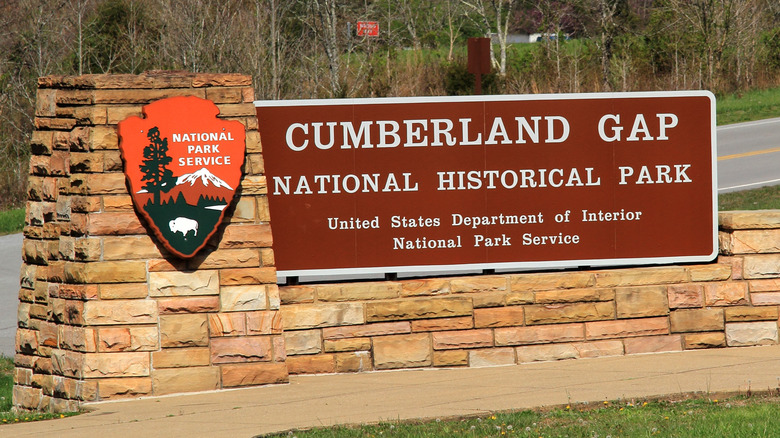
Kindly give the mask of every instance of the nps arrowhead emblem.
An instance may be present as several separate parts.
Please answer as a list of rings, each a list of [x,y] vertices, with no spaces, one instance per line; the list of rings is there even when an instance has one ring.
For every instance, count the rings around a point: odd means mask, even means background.
[[[129,117],[118,124],[120,150],[124,164],[124,170],[135,208],[147,222],[157,238],[167,250],[181,258],[190,258],[203,248],[216,231],[233,199],[241,179],[245,152],[245,127],[241,122],[218,119],[219,109],[212,101],[192,96],[160,99],[143,107],[144,117]]]

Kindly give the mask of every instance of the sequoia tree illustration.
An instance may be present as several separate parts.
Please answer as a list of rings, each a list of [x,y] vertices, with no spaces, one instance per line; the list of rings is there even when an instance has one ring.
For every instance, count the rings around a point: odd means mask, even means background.
[[[161,201],[161,192],[167,193],[176,186],[176,180],[171,170],[166,167],[171,163],[172,159],[168,154],[168,142],[167,138],[161,138],[158,127],[156,126],[148,130],[147,137],[150,142],[143,150],[143,160],[139,168],[143,174],[141,181],[147,181],[142,188],[153,195],[153,201],[154,205],[160,205]]]

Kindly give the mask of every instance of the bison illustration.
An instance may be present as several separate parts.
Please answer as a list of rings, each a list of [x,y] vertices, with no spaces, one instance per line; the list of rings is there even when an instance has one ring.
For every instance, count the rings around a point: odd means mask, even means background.
[[[198,226],[198,221],[184,217],[178,217],[168,222],[171,233],[180,233],[186,238],[190,231],[193,231],[193,236],[197,236]]]

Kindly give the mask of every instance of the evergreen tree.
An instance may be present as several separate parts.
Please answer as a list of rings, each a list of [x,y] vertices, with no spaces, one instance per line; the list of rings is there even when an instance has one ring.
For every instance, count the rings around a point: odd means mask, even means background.
[[[144,147],[143,154],[144,159],[140,167],[143,174],[142,181],[147,181],[143,188],[148,192],[154,194],[154,205],[160,205],[160,192],[168,192],[176,186],[176,179],[171,171],[166,167],[171,163],[172,159],[168,154],[168,143],[167,138],[161,138],[158,127],[153,127],[148,131],[147,137],[151,143]]]

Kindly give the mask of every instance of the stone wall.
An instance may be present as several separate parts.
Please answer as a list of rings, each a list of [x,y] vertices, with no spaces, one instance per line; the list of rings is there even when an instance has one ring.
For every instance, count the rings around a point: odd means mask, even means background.
[[[709,264],[477,276],[393,281],[287,286],[281,288],[282,318],[287,349],[287,363],[290,374],[348,372],[421,367],[490,366],[554,360],[778,343],[778,306],[780,302],[780,211],[720,213],[720,236],[721,254],[716,263]]]
[[[168,73],[40,78],[32,150],[16,344],[14,402],[19,410],[75,411],[85,402],[286,382],[289,374],[349,372],[422,367],[487,366],[553,360],[778,343],[778,307],[780,303],[780,211],[720,213],[720,257],[711,264],[465,276],[389,281],[277,286],[261,146],[250,78],[242,75]],[[129,116],[140,116],[143,105],[157,99],[190,94],[215,101],[223,118],[241,121],[247,127],[247,154],[237,200],[209,245],[192,260],[177,259],[157,244],[134,209],[126,186],[115,125]]]
[[[14,395],[16,409],[68,411],[77,409],[81,402],[283,382],[288,380],[280,316],[261,151],[251,78],[241,75],[161,73],[139,75],[104,75],[40,78],[30,166],[29,198],[23,248]],[[173,257],[155,241],[133,208],[126,185],[119,151],[116,124],[129,116],[141,116],[142,105],[161,98],[188,94],[215,101],[223,118],[241,121],[247,128],[247,154],[239,197],[207,249],[188,261]]]

